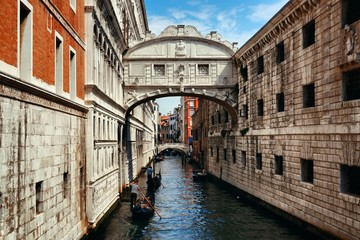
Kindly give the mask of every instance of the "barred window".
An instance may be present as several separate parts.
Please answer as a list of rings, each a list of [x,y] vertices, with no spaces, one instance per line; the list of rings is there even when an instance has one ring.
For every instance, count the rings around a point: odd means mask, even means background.
[[[313,20],[311,21],[305,25],[304,25],[302,29],[303,33],[303,48],[306,48],[310,46],[315,43],[315,20]]]
[[[348,101],[353,100],[360,99],[360,69],[356,69],[345,73],[343,73],[343,78],[342,82],[343,90],[342,89],[343,99],[344,101]]]
[[[303,86],[303,106],[304,108],[313,107],[315,106],[315,88],[314,83],[313,83]]]
[[[343,25],[347,24],[351,24],[359,20],[360,20],[360,14],[359,16],[360,6],[360,2],[357,0],[344,0],[343,3]]]
[[[158,65],[154,65],[154,75],[157,76],[165,76],[165,65],[156,64]]]
[[[278,64],[284,61],[285,59],[285,48],[283,40],[281,43],[280,41],[280,43],[276,45],[276,54],[277,52],[276,59],[276,63]]]
[[[198,64],[198,75],[209,75],[209,65],[207,64]]]

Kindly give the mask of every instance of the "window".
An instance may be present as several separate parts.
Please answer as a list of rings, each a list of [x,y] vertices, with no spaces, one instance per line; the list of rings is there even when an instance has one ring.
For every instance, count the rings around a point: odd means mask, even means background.
[[[315,90],[314,83],[311,84],[303,86],[303,106],[304,108],[313,107],[315,106]]]
[[[311,160],[301,159],[301,180],[305,182],[312,183],[313,183],[313,177],[314,179],[313,172],[313,160]]]
[[[260,74],[264,72],[264,58],[265,57],[261,56],[257,59],[257,74]]]
[[[221,114],[222,113],[218,112],[218,124],[222,123],[221,122]]]
[[[211,147],[210,150],[210,156],[213,157],[213,147]]]
[[[56,33],[55,42],[55,81],[56,93],[60,94],[61,93],[63,92],[63,42],[61,37],[57,34]]]
[[[165,65],[154,64],[154,75],[157,76],[165,76]]]
[[[241,66],[240,69],[240,73],[242,77],[244,82],[246,82],[248,79],[248,72],[247,67],[245,67]]]
[[[310,21],[310,22],[303,26],[302,30],[303,36],[303,48],[306,48],[310,46],[315,43],[315,20]]]
[[[283,112],[284,110],[284,102],[285,104],[284,97],[284,93],[282,92],[277,94],[276,95],[276,108],[277,112]]]
[[[245,118],[246,119],[248,119],[248,105],[246,104],[245,103],[242,107],[241,116]]]
[[[224,116],[225,120],[224,118],[225,122],[226,124],[229,120],[228,111],[226,110],[224,110]]]
[[[356,0],[344,0],[343,3],[343,19],[344,25],[347,24],[349,25],[359,20],[360,18],[359,11],[360,13],[360,1]]]
[[[275,155],[275,174],[278,175],[282,175],[283,173],[283,158],[284,157]]]
[[[262,154],[260,153],[256,153],[256,169],[261,170],[262,170]]]
[[[43,198],[42,181],[35,183],[36,199],[36,214],[39,214],[43,212],[44,211],[43,207],[43,203],[44,199]]]
[[[198,64],[198,75],[209,75],[209,65],[207,64]]]
[[[219,147],[217,147],[216,152],[216,161],[219,162]]]
[[[340,166],[340,191],[343,193],[360,196],[360,177],[359,179],[360,173],[360,167],[355,166],[341,165]]]
[[[224,148],[223,150],[224,152],[223,151],[224,155],[224,160],[227,160],[227,149]]]
[[[241,168],[245,168],[246,166],[246,151],[241,151],[241,159],[240,166]]]
[[[70,80],[70,97],[73,101],[75,99],[76,95],[76,55],[75,50],[71,49],[70,50],[70,69],[69,67],[70,72],[69,74]]]
[[[284,43],[283,41],[281,42],[280,43],[276,45],[276,63],[278,63],[278,64],[284,61],[285,59],[285,50]]]
[[[32,38],[33,40],[32,33],[32,11],[31,13],[32,8],[30,4],[21,2],[19,10],[20,11],[19,16],[20,25],[19,34],[20,49],[19,53],[20,67],[19,65],[20,73],[20,77],[24,80],[31,80],[32,74]]]
[[[70,0],[70,7],[74,10],[72,11],[76,12],[76,0]]]
[[[214,115],[211,116],[211,122],[213,126],[215,123]]]
[[[360,69],[357,69],[352,71],[344,73],[343,74],[342,88],[343,99],[344,101],[348,101],[353,100],[360,99]]]
[[[233,163],[236,163],[236,149],[233,149],[232,152],[232,157]]]
[[[69,183],[68,172],[65,172],[63,175],[63,190],[64,198],[67,198],[69,195]]]
[[[258,116],[263,116],[264,114],[264,104],[263,99],[259,99],[261,100],[257,100],[257,108]]]

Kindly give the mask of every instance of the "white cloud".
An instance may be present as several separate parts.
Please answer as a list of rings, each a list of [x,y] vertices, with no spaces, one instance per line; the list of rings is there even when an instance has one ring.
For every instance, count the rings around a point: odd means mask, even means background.
[[[227,12],[220,12],[216,17],[217,22],[216,23],[218,29],[222,31],[236,31],[240,25],[241,24],[237,21],[237,17],[240,11],[242,11],[242,9],[232,9],[231,11]]]
[[[211,17],[215,14],[216,10],[217,9],[213,6],[209,5],[202,5],[199,9],[191,11],[189,10],[185,10],[173,8],[168,9],[169,14],[173,17],[178,20],[181,20],[186,18],[190,18],[199,19],[203,21],[210,21]]]
[[[150,30],[157,35],[159,35],[164,29],[170,25],[177,25],[176,21],[173,19],[163,16],[155,16],[153,15],[148,17],[149,27],[150,25]]]
[[[171,16],[178,20],[186,18],[187,14],[188,15],[187,11],[181,11],[177,9],[172,8],[168,10]]]
[[[251,21],[258,22],[266,22],[272,18],[281,8],[283,6],[289,1],[287,0],[282,0],[278,2],[273,4],[259,4],[254,6],[250,6],[250,9],[253,11],[247,16]]]
[[[195,27],[205,36],[211,32],[209,31],[216,31],[222,36],[221,40],[226,40],[230,42],[238,42],[239,48],[256,33],[263,23],[265,23],[285,4],[289,0],[280,0],[274,4],[262,4],[251,6],[247,6],[243,4],[238,5],[227,11],[219,8],[214,5],[208,4],[204,4],[204,0],[194,0],[183,5],[191,5],[191,8],[171,8],[166,11],[169,13],[165,16],[160,16],[152,15],[148,16],[149,25],[152,32],[158,35],[167,27],[170,25],[176,25],[180,24],[185,25],[190,25]]]

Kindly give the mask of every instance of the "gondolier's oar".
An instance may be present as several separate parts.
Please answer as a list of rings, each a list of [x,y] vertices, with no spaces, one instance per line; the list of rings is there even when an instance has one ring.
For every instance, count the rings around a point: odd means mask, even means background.
[[[139,188],[139,191],[142,195],[145,200],[147,201],[150,206],[157,214],[160,218],[161,219],[162,219],[161,215],[157,212],[155,208],[151,203],[142,192]]]

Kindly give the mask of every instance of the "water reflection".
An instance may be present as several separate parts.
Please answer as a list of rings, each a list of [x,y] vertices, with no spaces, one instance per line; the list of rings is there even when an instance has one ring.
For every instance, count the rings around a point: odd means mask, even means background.
[[[144,222],[132,220],[130,211],[127,203],[123,203],[122,207],[119,207],[110,218],[105,227],[97,235],[95,239],[195,239],[279,239],[314,239],[314,237],[290,224],[287,223],[270,213],[252,206],[247,202],[229,192],[221,187],[210,182],[194,182],[192,178],[192,169],[191,165],[182,166],[180,158],[174,157],[168,157],[163,161],[156,164],[156,172],[161,168],[163,188],[162,186],[156,191],[156,208],[162,219],[155,214],[150,220]],[[145,176],[140,180],[140,185],[146,189]]]

